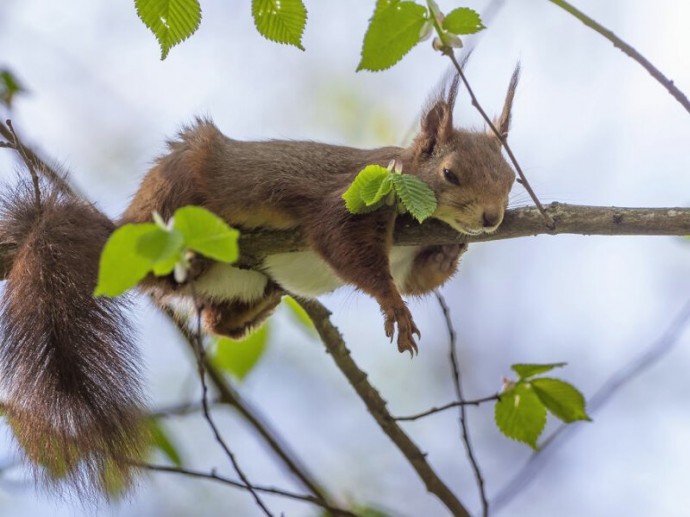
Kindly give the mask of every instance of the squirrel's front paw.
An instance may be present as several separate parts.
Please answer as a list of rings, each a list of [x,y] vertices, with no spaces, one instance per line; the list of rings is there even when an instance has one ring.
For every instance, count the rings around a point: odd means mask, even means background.
[[[398,334],[397,342],[399,352],[409,351],[413,357],[418,352],[418,348],[414,338],[415,333],[418,338],[422,336],[415,324],[407,306],[403,305],[389,308],[384,310],[384,314],[385,320],[384,327],[386,335],[392,340],[396,324],[397,324]]]

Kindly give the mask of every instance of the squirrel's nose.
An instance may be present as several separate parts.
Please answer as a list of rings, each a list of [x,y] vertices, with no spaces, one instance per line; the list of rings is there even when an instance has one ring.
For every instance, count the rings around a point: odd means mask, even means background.
[[[483,227],[488,228],[494,227],[501,222],[502,216],[499,210],[493,209],[486,209],[483,214]]]

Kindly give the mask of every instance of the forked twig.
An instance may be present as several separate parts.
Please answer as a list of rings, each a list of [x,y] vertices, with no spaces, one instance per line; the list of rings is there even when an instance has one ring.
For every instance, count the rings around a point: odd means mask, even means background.
[[[140,468],[158,472],[171,473],[215,481],[238,488],[245,489],[247,488],[245,484],[217,474],[215,471],[209,473],[183,468],[132,461],[131,464]],[[348,517],[359,517],[354,513],[325,503],[320,498],[312,496],[299,494],[278,488],[254,485],[253,488],[258,492],[285,497],[295,500],[313,504],[321,507],[337,516]]]
[[[428,491],[436,495],[455,517],[469,517],[469,513],[462,503],[442,480],[427,461],[426,456],[399,426],[386,408],[386,403],[377,390],[368,382],[366,373],[362,371],[353,359],[340,333],[330,320],[330,312],[319,301],[298,298],[298,302],[305,310],[311,319],[321,339],[337,366],[349,382],[383,431],[387,435],[409,462],[425,485]]]
[[[196,310],[196,331],[194,337],[194,341],[198,371],[202,388],[202,406],[204,417],[212,431],[216,440],[224,451],[226,455],[229,459],[234,469],[265,515],[272,517],[272,514],[263,502],[241,468],[234,454],[224,440],[211,415],[208,399],[208,387],[205,379],[206,375],[205,370],[205,350],[202,342],[201,321],[202,316],[201,314],[202,308],[191,284],[192,294]]]
[[[452,370],[452,376],[457,398],[457,400],[462,403],[458,405],[459,409],[459,420],[463,443],[475,477],[480,495],[482,507],[482,516],[487,517],[489,513],[489,502],[486,495],[484,479],[470,439],[469,430],[467,422],[466,405],[463,393],[458,359],[456,347],[456,333],[450,315],[450,311],[443,297],[438,290],[434,290],[434,294],[442,311],[449,337],[449,358]]]
[[[499,401],[501,396],[498,393],[493,395],[478,399],[457,401],[446,404],[442,406],[430,408],[430,409],[420,413],[407,416],[401,416],[395,417],[395,421],[413,421],[460,406],[478,406],[486,402]]]

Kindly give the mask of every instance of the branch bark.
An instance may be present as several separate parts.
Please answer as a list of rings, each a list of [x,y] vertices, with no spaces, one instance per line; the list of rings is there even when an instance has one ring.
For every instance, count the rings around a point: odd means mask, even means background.
[[[311,318],[320,337],[337,366],[365,404],[369,412],[384,432],[403,454],[425,485],[428,491],[436,495],[455,517],[469,517],[469,512],[443,481],[439,477],[427,461],[426,456],[400,427],[386,408],[386,403],[377,390],[368,382],[366,373],[361,370],[352,358],[339,331],[330,321],[330,312],[316,300],[298,299],[300,304]]]
[[[532,206],[507,210],[503,223],[495,233],[471,237],[458,233],[448,226],[436,220],[428,220],[420,225],[407,216],[400,217],[396,225],[395,242],[399,245],[422,245],[481,242],[539,235],[577,234],[582,235],[610,235],[681,236],[690,234],[690,208],[673,207],[659,208],[632,208],[592,206],[552,203],[545,207],[555,222],[554,228],[547,227],[537,208]],[[251,265],[267,254],[306,250],[306,245],[301,234],[297,231],[258,230],[244,233],[240,239],[240,248],[243,254],[242,262]]]

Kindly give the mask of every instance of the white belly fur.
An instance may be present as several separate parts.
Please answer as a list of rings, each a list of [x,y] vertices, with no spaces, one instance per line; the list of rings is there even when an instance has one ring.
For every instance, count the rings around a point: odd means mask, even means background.
[[[268,280],[265,275],[257,271],[236,268],[231,265],[222,263],[215,263],[195,282],[195,287],[200,294],[213,300],[234,300],[238,299],[247,302],[254,301],[262,297]]]
[[[240,269],[227,264],[216,263],[202,276],[196,281],[196,287],[201,294],[214,300],[228,300],[237,299],[249,302],[259,299],[263,294],[269,277],[288,291],[304,297],[315,297],[332,291],[345,284],[325,261],[312,251],[273,254],[265,258],[263,268],[266,274],[257,271]],[[419,250],[420,246],[394,246],[390,253],[389,262],[393,278],[398,288],[402,288],[411,271],[415,257]]]

